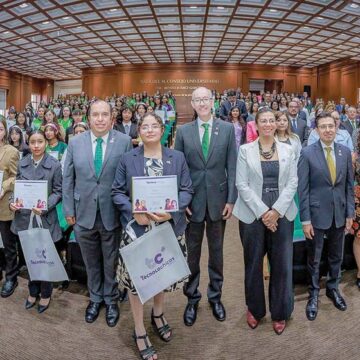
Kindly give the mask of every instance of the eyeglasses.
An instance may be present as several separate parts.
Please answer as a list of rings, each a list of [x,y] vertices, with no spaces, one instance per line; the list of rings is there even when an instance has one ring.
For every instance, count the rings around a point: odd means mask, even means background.
[[[211,98],[196,98],[191,101],[196,105],[200,105],[202,103],[205,105],[209,105],[211,100],[213,99]]]
[[[154,130],[158,130],[162,127],[158,124],[153,124],[155,125],[145,125],[140,127],[140,130],[144,132],[147,132],[151,130],[149,129]]]
[[[335,129],[335,125],[333,124],[322,124],[324,125],[320,125],[317,127],[321,130],[325,130],[327,129],[331,130]]]

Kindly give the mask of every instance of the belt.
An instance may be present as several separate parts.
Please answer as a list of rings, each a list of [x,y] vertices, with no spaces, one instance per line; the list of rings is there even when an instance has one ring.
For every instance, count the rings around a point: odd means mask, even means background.
[[[270,188],[266,187],[268,188],[263,188],[262,191],[263,192],[267,193],[270,192],[278,191],[280,189],[276,188]]]

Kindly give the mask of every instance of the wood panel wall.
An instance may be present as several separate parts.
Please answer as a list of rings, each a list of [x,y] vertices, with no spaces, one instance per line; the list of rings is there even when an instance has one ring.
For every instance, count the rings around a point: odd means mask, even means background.
[[[35,93],[41,95],[45,99],[53,95],[53,80],[45,79],[40,79],[34,78],[21,74],[0,69],[0,88],[7,90],[7,108],[14,105],[17,110],[23,110],[26,103],[31,100],[31,94]]]

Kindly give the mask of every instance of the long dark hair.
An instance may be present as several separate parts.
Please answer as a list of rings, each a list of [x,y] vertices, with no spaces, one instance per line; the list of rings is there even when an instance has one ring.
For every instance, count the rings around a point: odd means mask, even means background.
[[[18,125],[14,125],[9,129],[8,136],[8,143],[13,146],[17,148],[18,150],[22,148],[25,143],[25,142],[22,130],[21,129]],[[11,138],[11,133],[14,131],[20,135],[19,142],[19,147],[15,146],[13,141]]]
[[[230,109],[227,121],[232,123],[233,122],[233,118],[231,114],[234,109],[238,109],[239,113],[239,116],[238,121],[242,129],[241,138],[241,144],[245,144],[247,126],[246,122],[243,117],[241,113],[240,107],[235,105],[236,106],[231,107],[231,109]]]
[[[117,122],[120,123],[124,122],[123,121],[122,113],[127,110],[129,110],[132,114],[131,121],[132,123],[136,123],[135,112],[133,108],[127,105],[123,105],[125,106],[121,107],[120,112],[117,118]]]

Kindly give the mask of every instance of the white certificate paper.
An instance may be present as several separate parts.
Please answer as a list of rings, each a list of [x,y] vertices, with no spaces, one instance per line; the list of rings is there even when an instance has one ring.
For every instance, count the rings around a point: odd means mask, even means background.
[[[3,171],[0,171],[0,191],[2,187],[2,185],[4,173]]]
[[[177,175],[172,175],[170,176],[166,176],[150,177],[146,176],[142,177],[132,177],[132,205],[134,213],[153,212],[163,213],[166,212],[174,212],[178,211],[178,200]]]
[[[43,210],[47,210],[48,194],[48,181],[46,180],[33,181],[23,180],[15,180],[14,197],[14,201],[15,205],[19,207],[24,209],[28,209],[37,208]]]

